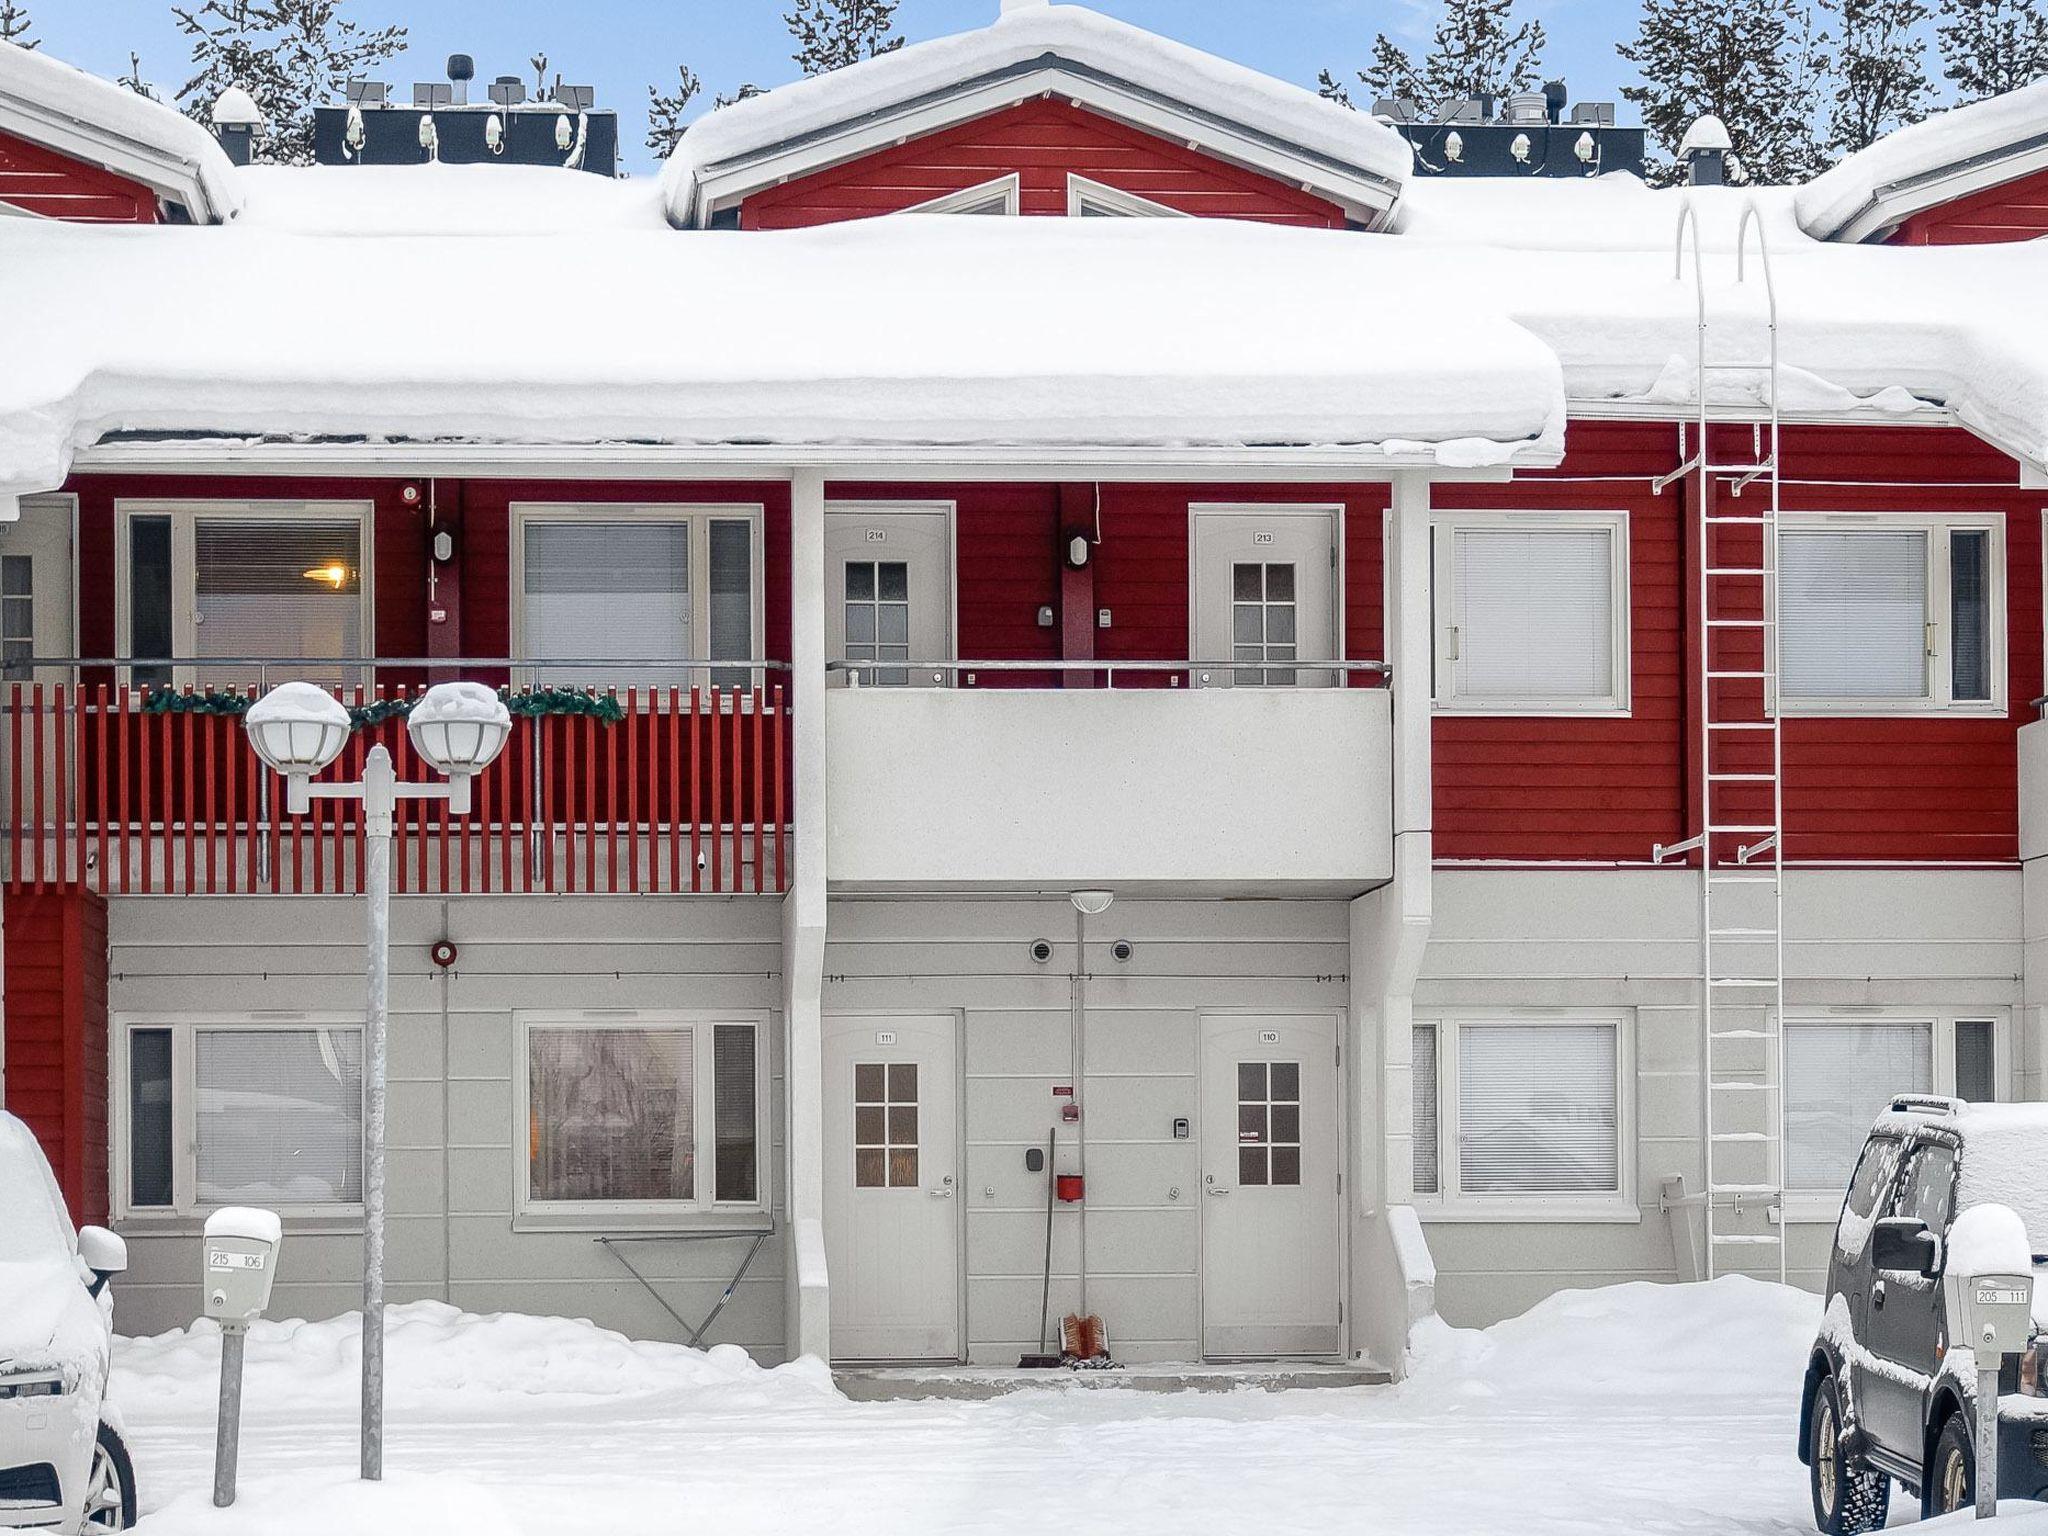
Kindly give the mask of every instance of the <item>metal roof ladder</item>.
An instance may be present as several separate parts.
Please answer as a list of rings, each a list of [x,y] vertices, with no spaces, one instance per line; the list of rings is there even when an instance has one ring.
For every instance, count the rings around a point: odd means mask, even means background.
[[[1686,844],[1656,849],[1658,860],[1696,850],[1700,856],[1701,1055],[1704,1275],[1738,1272],[1784,1281],[1787,1261],[1783,1216],[1784,810],[1782,726],[1776,706],[1781,463],[1779,324],[1768,240],[1754,199],[1742,210],[1736,246],[1736,287],[1751,305],[1716,322],[1696,211],[1690,201],[1681,210],[1676,245],[1677,278],[1692,278],[1697,302],[1696,414],[1680,427],[1680,467],[1658,485],[1690,478],[1699,521],[1696,649],[1701,722],[1697,762],[1703,830]],[[1764,355],[1754,356],[1754,296],[1763,302]],[[1738,387],[1717,392],[1714,383],[1731,377]],[[1736,395],[1733,412],[1715,398]],[[1747,344],[1752,355],[1729,356]]]

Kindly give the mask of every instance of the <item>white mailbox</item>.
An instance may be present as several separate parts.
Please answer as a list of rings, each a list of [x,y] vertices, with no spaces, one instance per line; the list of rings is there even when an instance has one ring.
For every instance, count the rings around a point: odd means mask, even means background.
[[[1973,1347],[1980,1361],[1994,1364],[2004,1355],[2026,1350],[2032,1329],[2032,1302],[2034,1278],[2030,1272],[1961,1273],[1953,1264],[1945,1277],[1951,1344]]]
[[[204,1315],[228,1326],[245,1326],[261,1317],[268,1305],[281,1243],[281,1223],[277,1213],[260,1209],[229,1207],[213,1212],[206,1221],[204,1240]]]

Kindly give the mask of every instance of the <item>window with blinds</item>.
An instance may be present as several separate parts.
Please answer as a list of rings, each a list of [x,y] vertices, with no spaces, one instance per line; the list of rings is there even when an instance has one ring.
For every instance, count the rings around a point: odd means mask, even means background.
[[[1610,1022],[1554,1022],[1462,1021],[1457,1033],[1457,1193],[1468,1196],[1588,1195],[1620,1193],[1619,1026]]]
[[[524,533],[523,655],[536,663],[555,661],[564,665],[536,667],[536,681],[545,686],[615,688],[688,685],[687,670],[661,663],[692,658],[690,522],[577,520],[526,523]]]
[[[1818,1022],[1789,1022],[1785,1030],[1784,1135],[1785,1179],[1787,1189],[1837,1194],[1844,1189],[1875,1117],[1896,1094],[1934,1091],[1933,1026],[1932,1021],[1855,1020]]]
[[[1923,529],[1785,530],[1780,537],[1781,664],[1782,691],[1789,698],[1922,700],[1928,696],[1928,533]]]
[[[1437,537],[1438,703],[1477,709],[1530,710],[1613,709],[1626,706],[1625,594],[1621,542],[1625,531],[1617,518],[1519,527],[1499,522],[1439,527]]]
[[[352,1027],[199,1029],[193,1037],[194,1198],[200,1206],[241,1205],[302,1207],[361,1203],[363,1068],[360,1030]],[[146,1050],[131,1058],[138,1073],[150,1070],[156,1058]]]

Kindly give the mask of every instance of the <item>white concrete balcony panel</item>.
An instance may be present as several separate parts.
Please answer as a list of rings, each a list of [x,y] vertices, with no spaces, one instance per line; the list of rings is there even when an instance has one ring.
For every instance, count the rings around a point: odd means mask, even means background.
[[[828,695],[828,874],[840,889],[1156,887],[1350,894],[1382,884],[1391,874],[1391,708],[1386,689],[955,690],[859,687]]]

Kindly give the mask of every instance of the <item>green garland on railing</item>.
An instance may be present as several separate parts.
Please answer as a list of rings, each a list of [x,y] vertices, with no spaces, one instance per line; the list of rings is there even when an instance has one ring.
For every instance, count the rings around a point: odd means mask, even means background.
[[[551,687],[517,691],[502,687],[498,692],[511,714],[534,719],[549,716],[593,718],[608,725],[624,720],[625,708],[616,696],[571,688]],[[144,692],[140,706],[143,713],[239,717],[247,714],[255,700],[241,693],[208,691],[192,693],[157,687]],[[386,698],[348,707],[353,730],[368,729],[409,714],[418,698],[414,696]]]

